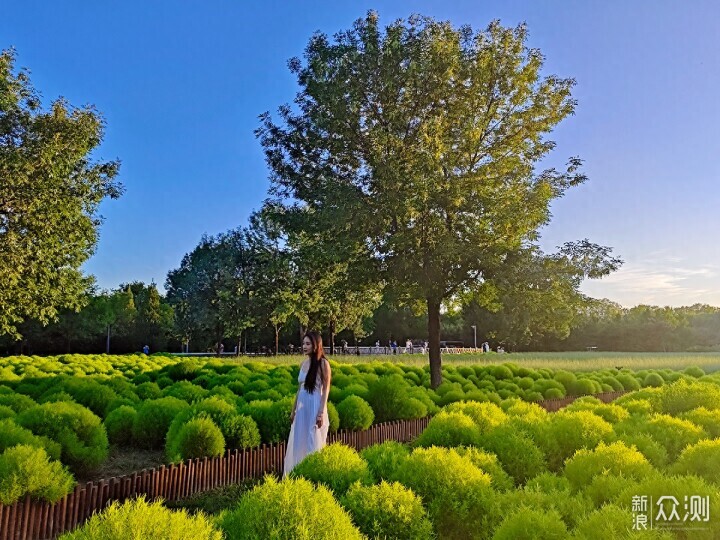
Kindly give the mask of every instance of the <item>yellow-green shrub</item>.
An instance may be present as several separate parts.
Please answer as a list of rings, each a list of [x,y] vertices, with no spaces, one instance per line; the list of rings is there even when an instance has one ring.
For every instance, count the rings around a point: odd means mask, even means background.
[[[581,449],[565,462],[565,475],[574,489],[578,490],[590,483],[596,475],[620,475],[631,478],[640,479],[653,472],[653,468],[644,456],[637,449],[629,447],[621,442],[617,442],[607,445],[602,442],[593,450]]]
[[[164,507],[161,501],[148,502],[142,497],[122,503],[115,501],[99,514],[95,514],[81,527],[72,532],[62,535],[58,540],[124,540],[128,539],[139,540],[222,540],[222,533],[216,529],[211,520],[200,512],[191,515],[184,510],[170,510]]]
[[[342,500],[342,504],[351,514],[354,522],[365,535],[370,538],[382,538],[402,540],[429,540],[434,538],[432,525],[419,497],[409,489],[397,482],[389,483],[382,481],[379,485],[365,486],[358,483],[352,485]]]
[[[308,480],[301,478],[294,479],[288,478],[279,482],[269,475],[263,483],[244,495],[235,508],[221,514],[217,522],[224,532],[226,540],[363,540],[363,536],[353,523],[349,515],[339,504],[328,489],[321,485],[315,487]]]

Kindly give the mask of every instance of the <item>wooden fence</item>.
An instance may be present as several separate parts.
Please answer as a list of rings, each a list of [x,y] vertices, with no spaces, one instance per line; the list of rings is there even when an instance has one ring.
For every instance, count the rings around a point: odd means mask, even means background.
[[[229,451],[221,457],[196,459],[133,473],[128,475],[77,485],[74,491],[55,504],[33,500],[28,497],[10,506],[0,505],[0,540],[41,540],[52,539],[80,525],[94,513],[102,510],[113,500],[120,501],[140,495],[174,501],[216,488],[241,482],[246,479],[261,477],[267,473],[282,473],[286,442],[273,445],[263,445],[259,448]],[[328,443],[340,442],[359,450],[368,446],[390,440],[406,442],[416,438],[428,424],[430,417],[419,419],[381,423],[363,431],[341,431],[328,435]],[[537,402],[548,411],[556,411],[574,401],[575,396]],[[595,395],[604,402],[612,401],[625,392],[612,392]]]

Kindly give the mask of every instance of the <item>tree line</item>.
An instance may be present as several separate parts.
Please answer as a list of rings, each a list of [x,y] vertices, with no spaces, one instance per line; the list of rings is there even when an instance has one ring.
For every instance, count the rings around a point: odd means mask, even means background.
[[[245,226],[202,239],[167,276],[164,299],[153,284],[128,283],[109,293],[94,293],[92,278],[81,275],[80,266],[92,253],[97,242],[99,202],[122,195],[122,186],[115,180],[120,162],[94,162],[89,156],[102,140],[104,121],[94,108],[76,109],[59,99],[45,112],[24,70],[14,70],[14,52],[0,54],[0,263],[0,331],[6,343],[41,348],[107,347],[132,350],[147,344],[153,348],[211,348],[226,340],[240,349],[263,342],[273,351],[306,329],[322,330],[331,344],[338,338],[353,340],[428,338],[432,386],[441,383],[440,337],[464,339],[470,322],[480,334],[514,350],[563,343],[577,332],[576,321],[595,304],[578,291],[583,280],[607,276],[623,263],[610,249],[585,240],[569,241],[550,254],[538,248],[539,230],[551,220],[550,204],[570,189],[586,181],[580,157],[570,156],[562,168],[541,168],[556,145],[549,136],[557,125],[575,112],[574,79],[543,74],[544,56],[528,45],[526,25],[506,29],[496,21],[479,30],[417,15],[381,27],[377,13],[371,12],[332,37],[316,32],[301,57],[288,62],[299,87],[291,103],[261,114],[256,134],[266,158],[270,183],[268,197]]]

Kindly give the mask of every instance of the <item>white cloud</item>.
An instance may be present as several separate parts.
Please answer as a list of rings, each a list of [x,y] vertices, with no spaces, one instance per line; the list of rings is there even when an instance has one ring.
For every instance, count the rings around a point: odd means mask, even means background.
[[[679,306],[700,303],[720,305],[720,268],[712,265],[693,265],[691,261],[681,259],[666,252],[654,252],[649,254],[641,261],[628,262],[620,270],[601,280],[587,280],[582,287],[583,292],[591,296],[608,298],[627,307],[642,304]]]

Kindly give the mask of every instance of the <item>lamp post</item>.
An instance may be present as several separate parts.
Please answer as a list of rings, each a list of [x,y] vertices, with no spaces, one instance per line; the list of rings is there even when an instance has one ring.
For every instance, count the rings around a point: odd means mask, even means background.
[[[476,350],[477,346],[477,342],[476,329],[476,325],[472,325],[471,328],[473,329],[474,337],[474,347]]]

